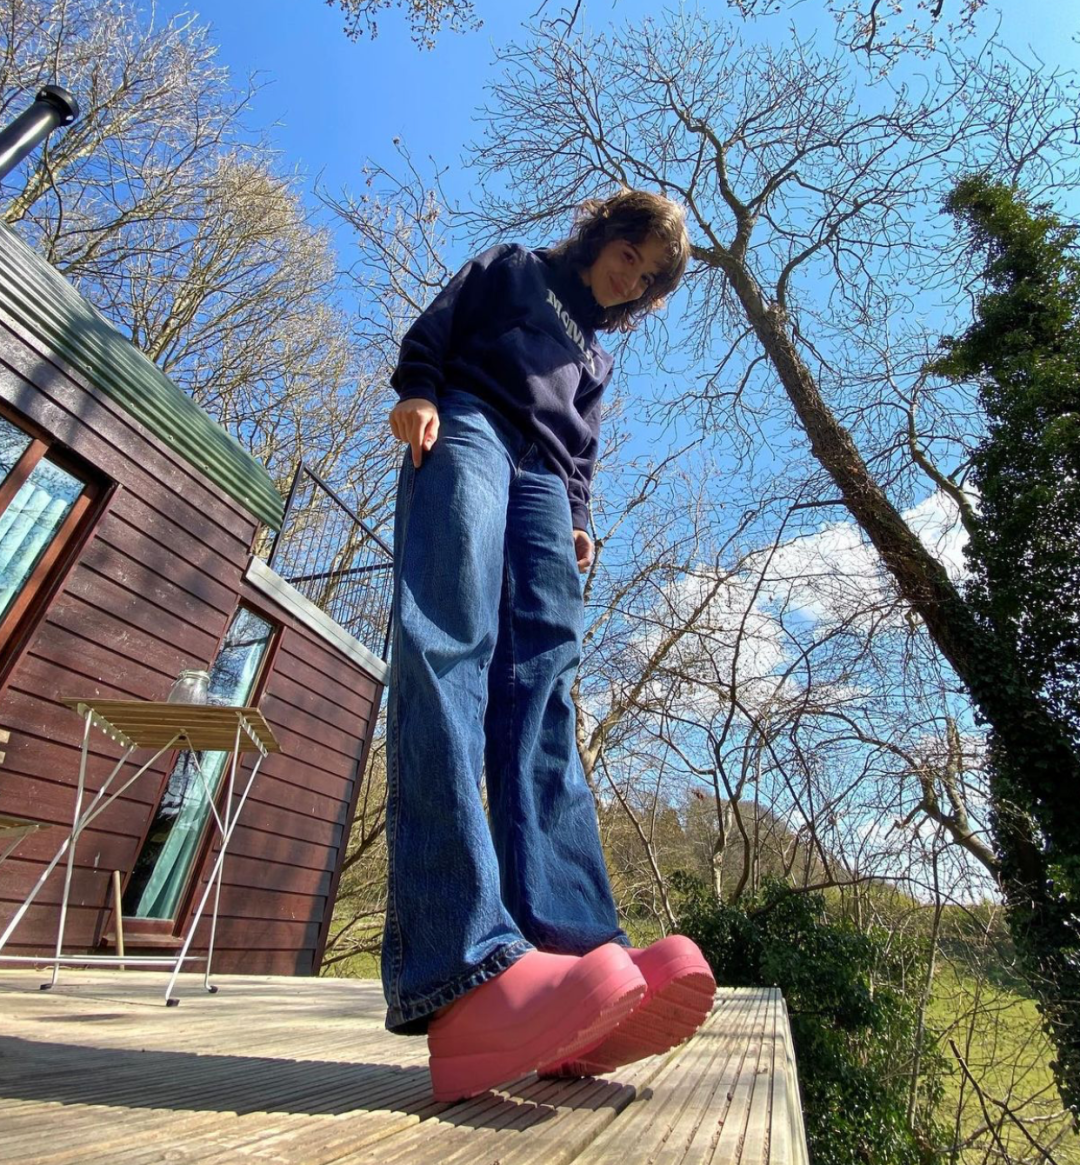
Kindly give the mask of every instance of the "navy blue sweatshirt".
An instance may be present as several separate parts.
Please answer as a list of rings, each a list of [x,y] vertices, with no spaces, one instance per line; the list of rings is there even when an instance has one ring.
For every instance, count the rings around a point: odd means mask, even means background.
[[[498,245],[468,262],[431,303],[402,338],[399,363],[390,381],[401,399],[423,398],[437,405],[443,388],[465,390],[490,404],[527,436],[566,484],[574,529],[587,529],[592,475],[598,449],[601,398],[612,372],[613,359],[597,342],[594,329],[603,311],[575,271],[551,258],[546,251],[531,251],[519,245]]]

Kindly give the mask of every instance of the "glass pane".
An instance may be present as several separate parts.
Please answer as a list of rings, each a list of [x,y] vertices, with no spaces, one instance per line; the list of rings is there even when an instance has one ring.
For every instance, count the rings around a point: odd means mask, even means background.
[[[47,460],[41,460],[0,517],[0,618],[6,613],[74,503],[84,489],[84,482]]]
[[[0,483],[5,479],[31,442],[31,437],[5,418],[0,417]]]
[[[222,752],[199,752],[202,778],[191,752],[181,753],[167,783],[166,789],[124,895],[123,910],[127,916],[168,919],[175,916],[209,812],[208,790],[211,797],[217,796],[230,754]],[[257,672],[273,633],[273,626],[245,608],[239,608],[210,672],[209,702],[224,705],[245,705],[250,700]]]
[[[237,613],[211,670],[207,696],[211,703],[236,706],[244,705],[250,696],[257,670],[273,632],[272,626],[248,609],[240,608]]]

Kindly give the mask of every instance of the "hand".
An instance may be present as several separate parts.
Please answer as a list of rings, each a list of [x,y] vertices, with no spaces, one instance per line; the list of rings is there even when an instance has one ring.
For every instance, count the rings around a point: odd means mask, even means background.
[[[573,535],[575,550],[579,572],[585,573],[593,562],[594,549],[592,540],[586,531],[575,529]]]
[[[439,430],[439,417],[437,407],[424,398],[406,398],[398,402],[389,415],[389,422],[392,433],[399,441],[408,443],[411,447],[414,468],[418,469],[421,465],[423,454],[431,449],[437,439]]]

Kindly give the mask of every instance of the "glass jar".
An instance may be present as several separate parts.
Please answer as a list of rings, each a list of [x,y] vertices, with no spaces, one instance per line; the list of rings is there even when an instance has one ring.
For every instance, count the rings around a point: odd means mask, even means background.
[[[180,672],[167,697],[167,701],[175,703],[206,704],[208,699],[208,693],[209,673],[205,670],[189,669]]]

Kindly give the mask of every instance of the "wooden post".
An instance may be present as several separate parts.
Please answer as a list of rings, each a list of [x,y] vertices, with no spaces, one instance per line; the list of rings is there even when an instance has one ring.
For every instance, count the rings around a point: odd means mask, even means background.
[[[122,959],[124,955],[124,947],[122,911],[121,876],[120,871],[114,870],[112,874],[112,880],[114,907],[114,921],[116,948],[118,957]],[[122,962],[118,969],[125,970],[125,966]]]

